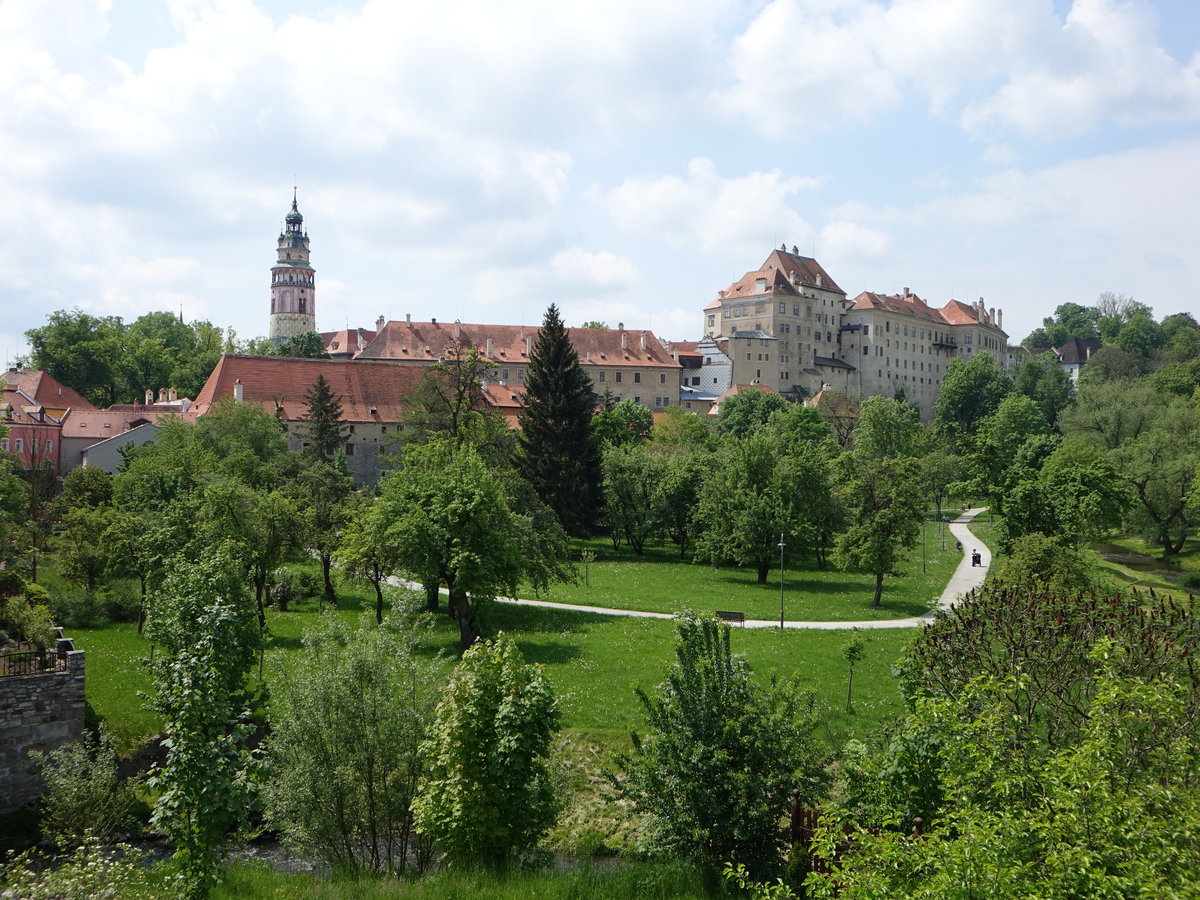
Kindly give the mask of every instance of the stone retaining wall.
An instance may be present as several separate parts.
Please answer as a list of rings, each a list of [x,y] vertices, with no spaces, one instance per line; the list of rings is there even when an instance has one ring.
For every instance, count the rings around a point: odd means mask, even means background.
[[[60,671],[41,674],[0,676],[0,813],[7,813],[37,799],[41,792],[41,779],[28,755],[30,750],[50,751],[70,740],[78,739],[83,734],[85,702],[84,651],[64,650],[65,664]]]

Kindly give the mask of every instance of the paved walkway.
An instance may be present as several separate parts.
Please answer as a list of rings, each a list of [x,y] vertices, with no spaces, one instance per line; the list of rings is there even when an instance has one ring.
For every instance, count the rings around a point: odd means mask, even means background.
[[[985,511],[986,507],[968,510],[949,523],[950,532],[963,545],[963,557],[939,599],[937,607],[918,617],[856,621],[785,621],[785,627],[791,629],[837,630],[857,628],[866,629],[909,628],[929,623],[940,610],[946,610],[963,595],[982,583],[990,566],[991,554],[989,548],[969,531],[968,524],[974,517]],[[497,601],[607,615],[646,618],[673,619],[674,614],[629,610],[547,601],[498,597]],[[744,624],[752,628],[779,628],[778,620],[748,620]],[[982,557],[982,566],[972,567],[970,555],[973,549],[978,549]],[[409,586],[420,589],[419,583]]]

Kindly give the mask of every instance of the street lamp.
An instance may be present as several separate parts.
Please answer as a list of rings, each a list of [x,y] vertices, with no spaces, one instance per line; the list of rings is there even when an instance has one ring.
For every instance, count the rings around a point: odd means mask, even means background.
[[[948,520],[948,516],[944,515],[941,518],[940,526],[941,542],[941,547],[942,551],[945,551],[945,527]]]
[[[780,629],[784,630],[784,550],[786,545],[784,541],[784,534],[781,532],[779,544],[780,554]]]

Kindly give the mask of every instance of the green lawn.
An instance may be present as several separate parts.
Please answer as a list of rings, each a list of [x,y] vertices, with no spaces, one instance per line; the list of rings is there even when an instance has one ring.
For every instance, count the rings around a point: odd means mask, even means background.
[[[555,585],[538,599],[611,608],[673,613],[687,608],[701,613],[722,610],[742,611],[752,619],[778,620],[780,605],[779,569],[775,567],[765,585],[757,585],[754,571],[744,568],[718,568],[679,560],[675,544],[646,548],[644,557],[636,557],[626,546],[614,551],[609,540],[598,539],[576,544],[573,556],[577,561],[582,550],[595,552],[597,560],[589,565],[587,583],[581,577],[577,585]],[[789,621],[846,621],[902,618],[924,614],[936,601],[961,558],[947,532],[946,550],[942,551],[937,522],[926,522],[926,574],[922,575],[922,546],[919,541],[903,566],[905,577],[885,579],[882,607],[872,608],[874,576],[862,572],[820,571],[812,564],[784,570],[784,612]],[[522,595],[533,597],[527,587]]]
[[[543,664],[560,696],[566,729],[606,745],[640,722],[640,710],[632,690],[635,683],[650,688],[661,682],[672,657],[673,623],[665,620],[640,619],[500,603],[488,605],[480,615],[487,630],[512,633],[527,660]],[[828,736],[838,745],[847,736],[863,734],[882,720],[899,713],[899,700],[889,669],[913,633],[908,629],[869,631],[867,656],[856,672],[855,714],[843,712],[846,671],[839,650],[847,638],[847,632],[733,628],[733,645],[761,676],[773,671],[795,678],[816,694]],[[78,646],[88,652],[86,697],[97,715],[104,717],[123,751],[133,749],[162,726],[145,707],[142,694],[151,690],[150,678],[142,660],[149,656],[150,646],[131,623],[72,630]],[[356,622],[370,607],[366,585],[342,585],[340,610],[319,614],[311,601],[288,612],[268,610],[269,639],[264,658],[264,676],[269,685],[284,658],[300,650],[302,633],[317,626],[320,615],[334,615]],[[431,617],[434,625],[427,647],[430,654],[443,651],[449,668],[457,654],[457,626],[444,613]]]

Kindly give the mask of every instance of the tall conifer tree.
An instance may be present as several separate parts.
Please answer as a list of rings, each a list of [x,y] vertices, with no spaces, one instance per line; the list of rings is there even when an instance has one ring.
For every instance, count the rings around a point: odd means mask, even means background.
[[[339,396],[334,394],[323,374],[318,374],[317,379],[305,395],[307,434],[309,443],[305,449],[305,454],[318,459],[332,459],[346,441],[346,430],[341,421],[342,409]]]
[[[526,380],[525,406],[520,415],[520,466],[523,475],[532,485],[543,502],[553,510],[568,533],[579,536],[591,531],[601,504],[601,472],[598,442],[593,429],[593,417],[596,405],[590,378],[581,365],[554,304],[549,307],[531,354]]]

